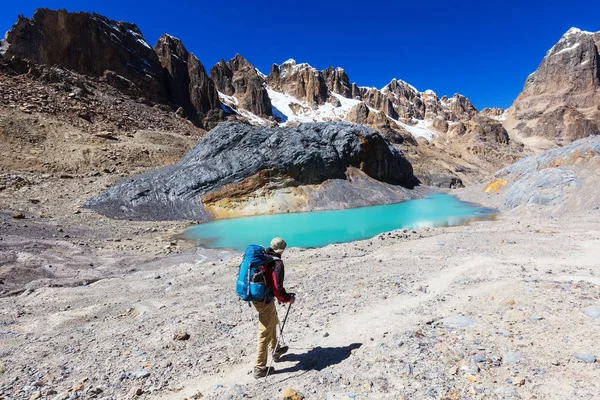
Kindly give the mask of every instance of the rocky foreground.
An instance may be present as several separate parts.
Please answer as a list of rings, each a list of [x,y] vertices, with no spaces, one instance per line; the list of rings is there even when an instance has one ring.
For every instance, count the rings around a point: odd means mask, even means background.
[[[298,392],[306,398],[507,399],[595,399],[600,388],[597,339],[600,328],[600,286],[598,262],[600,255],[600,204],[574,201],[596,191],[595,156],[585,162],[574,156],[574,163],[553,167],[575,171],[579,184],[570,188],[569,197],[559,204],[530,202],[502,212],[494,219],[456,227],[389,232],[369,240],[308,250],[292,248],[285,253],[287,287],[298,294],[283,335],[291,347],[270,378],[256,382],[251,374],[255,350],[256,313],[234,295],[233,284],[241,257],[238,252],[198,249],[176,239],[176,231],[186,224],[109,220],[81,207],[82,190],[99,190],[113,178],[101,176],[91,187],[81,189],[86,178],[62,180],[65,196],[52,191],[60,181],[53,178],[33,180],[23,189],[0,192],[3,209],[22,209],[23,215],[2,214],[0,222],[0,261],[5,267],[1,286],[11,286],[0,297],[2,347],[0,393],[5,399],[130,398],[166,399],[217,398],[282,398],[284,393]],[[507,183],[496,193],[489,184],[457,191],[460,197],[488,206],[501,206],[518,179],[506,172]],[[47,197],[43,204],[28,201],[43,193]]]
[[[292,350],[276,366],[276,374],[257,382],[251,376],[256,332],[255,312],[236,298],[232,288],[241,254],[234,252],[193,249],[166,256],[137,256],[131,251],[97,251],[93,263],[99,279],[76,282],[70,287],[35,287],[0,299],[2,330],[1,395],[6,399],[54,398],[281,398],[283,390],[292,388],[308,398],[351,398],[530,399],[596,398],[600,387],[597,338],[600,327],[600,286],[598,264],[600,253],[600,209],[558,219],[546,210],[528,208],[502,213],[497,219],[458,227],[390,232],[369,240],[312,250],[290,249],[286,254],[286,285],[299,296],[292,308],[284,335]],[[86,253],[68,238],[41,240],[31,236],[26,246],[11,246],[24,232],[23,223],[11,222],[12,227],[2,226],[2,254],[12,253],[22,260],[45,242],[46,248],[36,254],[59,268],[69,268],[70,263],[85,262]],[[106,246],[153,240],[157,233],[141,233]],[[74,257],[69,261],[55,259],[61,255]],[[494,195],[478,195],[480,201]],[[72,273],[85,277],[85,270]],[[42,226],[29,220],[30,227]]]

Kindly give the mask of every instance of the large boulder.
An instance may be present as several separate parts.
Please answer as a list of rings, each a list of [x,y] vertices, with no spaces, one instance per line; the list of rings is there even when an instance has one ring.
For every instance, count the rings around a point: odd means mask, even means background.
[[[399,150],[388,143],[379,133],[368,127],[343,123],[313,123],[285,128],[269,128],[255,127],[242,123],[227,122],[220,124],[177,164],[159,169],[125,180],[98,196],[89,200],[85,205],[110,217],[146,220],[175,219],[209,219],[213,217],[204,209],[203,200],[215,202],[226,196],[235,197],[254,196],[255,191],[266,186],[282,188],[321,184],[330,180],[352,180],[356,174],[348,171],[355,170],[370,180],[411,188],[418,184],[410,164]]]

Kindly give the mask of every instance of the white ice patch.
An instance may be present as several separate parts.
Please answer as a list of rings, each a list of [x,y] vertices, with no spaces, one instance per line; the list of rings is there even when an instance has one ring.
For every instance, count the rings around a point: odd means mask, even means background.
[[[222,109],[227,112],[231,111],[247,119],[251,123],[257,125],[265,125],[269,124],[269,121],[256,115],[249,111],[244,109],[238,108],[238,100],[233,96],[228,96],[218,91],[219,99],[222,104]],[[228,107],[229,110],[223,107],[223,106]]]
[[[417,120],[416,125],[412,125],[406,124],[400,121],[393,119],[388,116],[388,118],[403,128],[410,133],[415,137],[422,137],[430,141],[433,137],[438,135],[438,133],[430,129],[431,125],[429,121],[423,120]]]
[[[403,84],[407,86],[416,93],[419,93],[419,91],[413,86],[405,81],[404,81],[400,79],[393,78],[391,82],[381,89],[379,90],[383,93],[384,93],[388,90],[391,83],[395,81],[399,83],[399,84]]]
[[[281,120],[281,125],[284,126],[292,122],[311,122],[340,121],[344,120],[350,110],[362,101],[359,100],[349,99],[338,94],[330,93],[330,96],[334,97],[340,102],[340,106],[337,107],[330,103],[326,103],[318,106],[312,106],[294,97],[287,94],[275,91],[271,89],[267,89],[273,108],[273,114]]]
[[[152,49],[150,46],[139,33],[133,31],[129,29],[127,29],[127,32],[133,36],[136,40],[137,41],[149,49],[153,50]]]
[[[505,110],[501,115],[497,116],[490,116],[490,118],[498,121],[502,121],[506,120],[507,115],[508,111],[509,110]]]
[[[552,55],[556,55],[561,54],[567,52],[568,52],[575,49],[580,46],[580,43],[576,43],[572,45],[557,52]]]
[[[0,40],[0,55],[4,56],[4,55],[8,50],[9,46],[10,48],[10,44],[6,39],[6,35],[4,40]]]
[[[267,78],[267,75],[263,74],[258,68],[255,68],[256,73],[262,78],[265,79]]]
[[[562,36],[580,34],[592,35],[595,33],[587,31],[583,31],[578,28],[574,27],[572,27]]]
[[[581,66],[588,64],[589,60],[588,58],[587,60],[586,60],[580,63],[582,64],[579,65],[583,65]],[[1,52],[1,47],[0,50]]]

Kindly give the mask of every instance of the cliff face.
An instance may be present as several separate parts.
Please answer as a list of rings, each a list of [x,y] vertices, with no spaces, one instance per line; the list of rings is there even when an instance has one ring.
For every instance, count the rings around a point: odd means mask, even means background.
[[[201,121],[204,126],[210,125],[206,120],[211,118],[210,111],[219,110],[220,104],[217,91],[213,83],[209,78],[203,66],[195,56],[187,51],[180,40],[165,33],[157,42],[154,49],[165,72],[165,91],[172,102],[182,107],[192,119]]]
[[[581,138],[600,133],[600,69],[599,56],[600,32],[593,33],[570,28],[546,54],[536,71],[527,78],[523,89],[509,110],[505,125],[510,131],[526,139],[539,138],[550,144],[563,144]]]
[[[223,60],[211,68],[210,75],[212,81],[219,91],[227,96],[234,96],[237,101],[237,106],[261,117],[268,117],[272,116],[272,109],[271,102],[266,89],[264,77],[258,74],[256,68],[240,55],[236,55],[234,58],[227,62]]]
[[[64,10],[53,11],[46,9],[38,9],[31,19],[20,17],[4,39],[5,57],[9,58],[13,56],[29,59],[38,64],[55,65],[89,76],[101,77],[108,71],[124,77],[136,86],[129,90],[154,101],[165,99],[165,94],[161,83],[163,79],[162,69],[155,53],[145,40],[137,26],[130,23],[113,21],[97,14],[79,13],[70,13]]]
[[[85,13],[70,13],[64,10],[38,9],[31,19],[21,17],[7,34],[0,47],[5,58],[17,57],[30,60],[37,64],[61,67],[87,76],[100,78],[126,94],[141,97],[154,102],[170,104],[175,108],[182,107],[193,122],[205,128],[210,128],[223,118],[217,92],[200,62],[194,55],[187,52],[180,40],[164,34],[159,40],[154,49],[147,43],[138,27],[134,24],[114,21],[100,15]]]
[[[241,123],[222,123],[208,134],[202,141],[177,164],[159,169],[125,181],[87,202],[87,206],[111,217],[153,220],[158,219],[208,219],[212,217],[204,208],[204,202],[217,202],[224,198],[236,198],[253,197],[255,191],[267,188],[295,188],[312,185],[318,185],[329,180],[352,180],[352,170],[356,170],[369,181],[375,181],[412,188],[417,184],[410,164],[399,150],[391,145],[377,132],[364,126],[334,123],[317,123],[285,128],[272,128],[254,127]]]

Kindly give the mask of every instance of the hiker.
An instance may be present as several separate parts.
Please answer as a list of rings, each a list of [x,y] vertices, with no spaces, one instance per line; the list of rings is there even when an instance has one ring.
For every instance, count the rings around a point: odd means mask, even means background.
[[[287,292],[283,286],[284,276],[284,264],[280,257],[288,244],[281,238],[275,236],[270,243],[270,247],[266,249],[266,254],[274,260],[265,266],[266,289],[264,301],[254,301],[253,304],[258,312],[259,320],[258,340],[256,364],[254,368],[254,377],[257,379],[267,376],[269,372],[267,367],[268,351],[269,345],[273,353],[273,360],[278,361],[282,355],[287,352],[289,346],[277,346],[277,334],[276,330],[278,321],[274,298],[275,298],[281,303],[288,303],[293,304],[295,300],[295,294]]]

